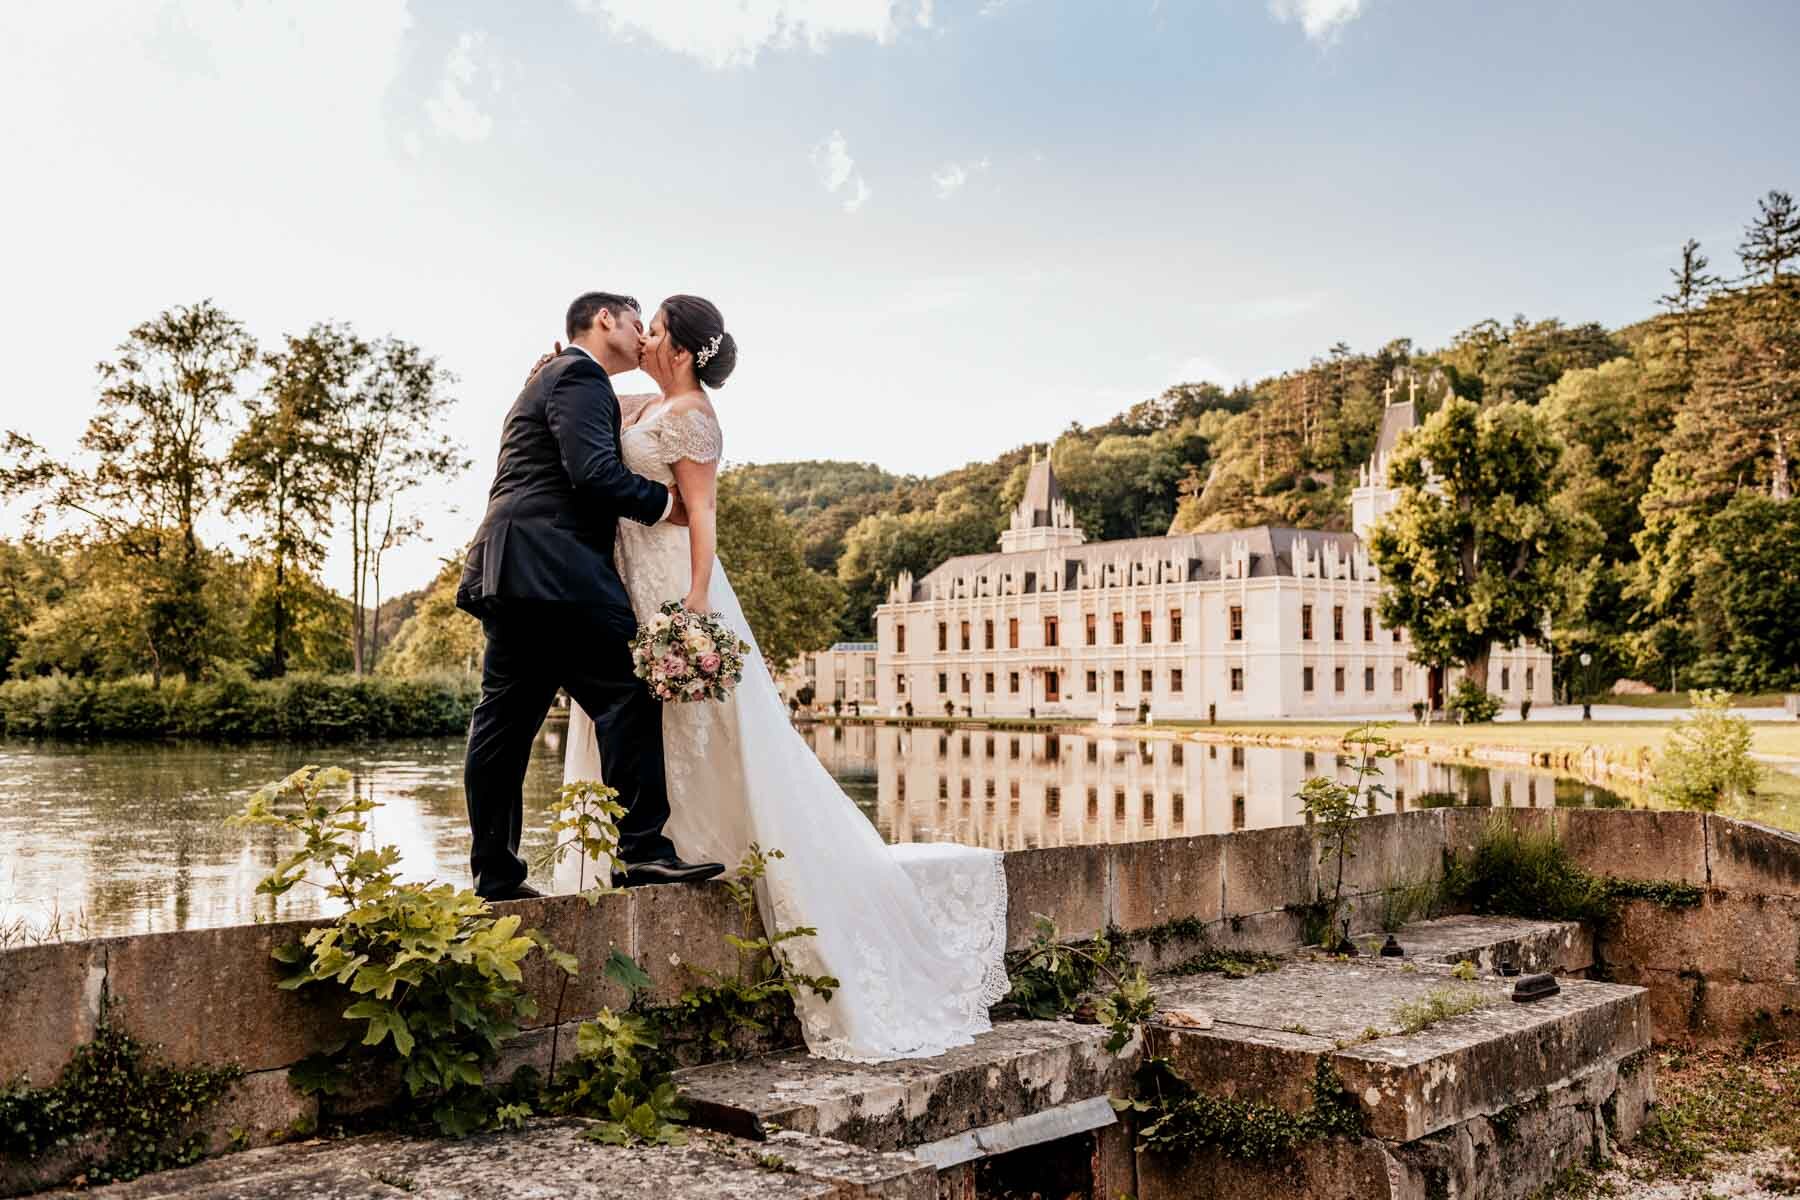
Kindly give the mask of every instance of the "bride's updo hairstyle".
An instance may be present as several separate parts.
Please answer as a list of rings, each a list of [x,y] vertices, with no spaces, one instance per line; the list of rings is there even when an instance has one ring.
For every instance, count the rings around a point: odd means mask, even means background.
[[[700,383],[710,388],[717,388],[724,384],[736,366],[737,348],[733,335],[725,330],[722,315],[714,304],[701,297],[689,295],[674,295],[664,300],[661,306],[668,335],[676,346],[694,355],[696,376]]]

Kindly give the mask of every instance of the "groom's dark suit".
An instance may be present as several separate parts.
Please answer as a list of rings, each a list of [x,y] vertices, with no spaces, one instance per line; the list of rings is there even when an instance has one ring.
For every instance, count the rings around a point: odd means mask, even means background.
[[[483,622],[486,638],[481,697],[470,722],[464,782],[473,837],[471,864],[478,894],[505,894],[524,880],[528,869],[519,855],[523,783],[533,739],[560,686],[595,719],[605,782],[618,790],[629,815],[620,823],[620,854],[628,863],[674,857],[674,848],[661,831],[669,816],[661,732],[661,708],[634,674],[628,644],[638,625],[613,557],[618,518],[654,525],[670,506],[666,487],[627,471],[619,457],[620,410],[607,373],[583,351],[570,347],[543,367],[526,386],[506,416],[495,477],[484,517],[468,551],[455,602]]]

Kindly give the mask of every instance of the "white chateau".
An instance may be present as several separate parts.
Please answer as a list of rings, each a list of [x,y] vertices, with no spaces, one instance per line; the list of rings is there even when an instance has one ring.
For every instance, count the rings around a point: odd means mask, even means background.
[[[959,715],[1134,720],[1143,704],[1155,718],[1247,719],[1407,713],[1415,701],[1440,706],[1451,680],[1408,661],[1405,633],[1382,627],[1375,610],[1380,586],[1362,540],[1376,520],[1392,507],[1397,495],[1385,485],[1387,460],[1400,435],[1418,423],[1412,400],[1388,405],[1376,449],[1352,495],[1353,533],[1262,527],[1087,544],[1047,461],[1034,462],[1025,492],[995,553],[952,558],[919,580],[903,572],[876,613],[875,700],[881,712],[943,715],[948,702]],[[1510,704],[1551,700],[1551,656],[1541,645],[1493,651],[1488,688]]]

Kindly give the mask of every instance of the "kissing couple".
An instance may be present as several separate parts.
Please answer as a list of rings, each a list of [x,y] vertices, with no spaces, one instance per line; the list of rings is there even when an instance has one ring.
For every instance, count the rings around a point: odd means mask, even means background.
[[[841,985],[829,998],[805,989],[795,1008],[811,1053],[861,1063],[934,1056],[989,1029],[988,1008],[1005,994],[1006,883],[1000,854],[947,843],[888,846],[796,732],[717,555],[716,485],[724,438],[712,395],[733,374],[739,350],[716,305],[692,294],[667,297],[645,328],[638,302],[626,295],[592,291],[576,298],[565,314],[566,347],[541,361],[506,415],[494,481],[458,587],[456,604],[481,620],[486,638],[481,695],[470,724],[465,771],[476,892],[491,901],[536,896],[520,853],[523,784],[533,740],[560,687],[573,698],[564,779],[606,781],[628,811],[619,824],[620,887],[701,881],[742,859],[752,842],[774,851],[757,899],[768,932],[812,925],[818,934],[782,943],[785,966],[806,975],[834,975]],[[714,614],[748,646],[742,682],[724,700],[660,704],[634,672],[630,641],[666,602],[679,599],[691,611]],[[625,421],[611,380],[637,368],[649,375],[662,394]]]

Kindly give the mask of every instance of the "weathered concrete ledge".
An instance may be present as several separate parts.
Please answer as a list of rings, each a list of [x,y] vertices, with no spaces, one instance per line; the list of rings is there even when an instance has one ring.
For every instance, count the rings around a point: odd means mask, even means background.
[[[1466,852],[1493,818],[1558,834],[1587,869],[1637,880],[1692,885],[1702,897],[1697,905],[1671,908],[1653,898],[1628,901],[1591,945],[1539,943],[1521,963],[1644,986],[1657,1036],[1734,1039],[1752,1030],[1800,1036],[1800,836],[1719,816],[1673,812],[1451,808],[1366,818],[1346,880],[1355,901],[1353,931],[1379,929],[1382,888],[1439,875],[1446,853]],[[310,922],[231,927],[0,950],[0,1008],[9,1018],[0,1038],[0,1080],[52,1081],[77,1047],[95,1035],[103,1005],[177,1065],[237,1063],[251,1074],[218,1115],[221,1129],[242,1129],[252,1146],[318,1119],[317,1107],[285,1087],[285,1068],[343,1038],[335,1006],[316,993],[278,992],[271,948],[298,938]],[[1111,926],[1142,933],[1133,951],[1151,967],[1173,965],[1205,943],[1215,947],[1281,952],[1299,945],[1304,922],[1298,909],[1315,899],[1320,880],[1315,845],[1303,826],[1139,843],[1032,850],[1008,854],[1009,940],[1016,949],[1031,940],[1034,912],[1050,915],[1069,938],[1091,935]],[[639,889],[590,906],[579,897],[552,897],[505,906],[579,956],[588,968],[563,997],[561,1021],[576,1021],[626,997],[597,970],[613,945],[645,961],[655,980],[654,999],[672,999],[687,982],[679,963],[730,969],[735,957],[722,939],[737,917],[722,887],[714,885]],[[540,962],[527,974],[544,1027],[556,1019],[561,973]]]
[[[937,1200],[936,1171],[908,1157],[870,1152],[796,1133],[782,1134],[769,1144],[752,1144],[697,1130],[686,1147],[603,1147],[581,1139],[586,1121],[535,1121],[522,1131],[479,1136],[462,1141],[374,1136],[246,1152],[100,1190],[50,1193],[56,1198],[97,1195],[116,1200],[388,1200],[409,1196],[449,1200],[517,1200],[522,1196],[566,1200],[738,1200],[750,1196],[784,1200]]]

